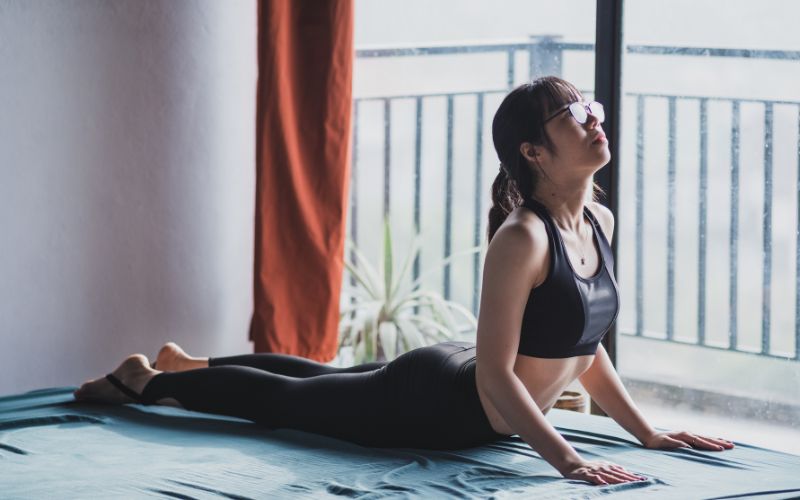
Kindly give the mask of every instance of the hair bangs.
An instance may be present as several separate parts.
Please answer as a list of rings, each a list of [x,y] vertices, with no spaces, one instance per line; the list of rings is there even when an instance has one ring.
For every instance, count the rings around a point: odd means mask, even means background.
[[[540,103],[547,117],[567,104],[583,99],[578,89],[570,83],[561,79],[553,78],[541,79],[541,83]]]

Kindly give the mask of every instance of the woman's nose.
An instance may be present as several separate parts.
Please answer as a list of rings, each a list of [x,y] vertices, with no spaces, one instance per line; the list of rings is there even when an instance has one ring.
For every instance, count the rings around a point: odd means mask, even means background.
[[[600,121],[598,117],[591,113],[587,112],[587,118],[586,125],[587,125],[589,129],[593,129],[597,127],[599,125]]]

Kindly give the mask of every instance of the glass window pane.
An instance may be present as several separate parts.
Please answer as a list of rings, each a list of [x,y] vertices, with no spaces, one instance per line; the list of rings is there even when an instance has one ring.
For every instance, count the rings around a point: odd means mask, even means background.
[[[655,425],[709,434],[800,453],[800,369],[798,339],[798,118],[800,114],[800,33],[792,26],[800,13],[796,1],[734,2],[691,1],[661,2],[630,0],[624,3],[623,97],[619,171],[619,211],[617,219],[618,273],[622,306],[618,320],[618,369],[634,399]]]
[[[487,208],[491,206],[490,188],[499,168],[491,140],[490,122],[502,97],[514,86],[544,74],[554,74],[574,82],[589,98],[593,97],[594,65],[595,0],[575,0],[560,2],[522,0],[486,1],[356,0],[354,92],[354,149],[348,234],[353,235],[368,256],[377,256],[381,240],[379,230],[384,212],[390,216],[394,238],[399,242],[407,242],[416,226],[425,236],[425,245],[420,254],[420,268],[433,270],[425,285],[476,311],[480,272],[472,256],[453,261],[449,271],[433,269],[445,256],[485,242]]]
[[[405,283],[425,274],[421,287],[438,292],[477,314],[483,258],[483,252],[455,258],[448,266],[442,266],[443,258],[486,243],[487,214],[491,203],[491,187],[499,168],[491,137],[491,120],[501,100],[510,89],[534,77],[552,74],[569,79],[591,99],[594,93],[595,0],[553,2],[542,0],[463,1],[449,0],[437,1],[355,0],[354,135],[347,232],[373,264],[377,264],[382,242],[381,226],[385,214],[389,216],[397,265],[403,263],[413,232],[420,231],[425,243]],[[475,339],[474,327],[463,331],[466,340]],[[342,294],[343,305],[352,299],[346,293]]]

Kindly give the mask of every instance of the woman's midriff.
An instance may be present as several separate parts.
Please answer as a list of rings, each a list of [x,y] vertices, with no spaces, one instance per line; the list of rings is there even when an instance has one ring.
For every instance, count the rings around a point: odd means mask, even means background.
[[[568,385],[587,370],[594,359],[594,355],[587,355],[556,359],[544,358],[539,358],[523,355],[517,355],[514,368],[514,372],[526,388],[536,404],[544,414],[548,412]],[[482,406],[493,429],[500,434],[511,435],[515,433],[504,420],[482,389],[478,386],[478,393]]]

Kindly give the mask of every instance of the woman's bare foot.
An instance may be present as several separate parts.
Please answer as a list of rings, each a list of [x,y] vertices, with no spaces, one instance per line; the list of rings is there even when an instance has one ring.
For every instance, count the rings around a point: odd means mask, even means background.
[[[178,372],[193,369],[208,367],[208,358],[195,358],[190,356],[179,346],[173,342],[167,342],[159,351],[155,364],[155,368],[161,371],[174,372]]]
[[[161,372],[150,367],[147,357],[142,354],[134,354],[127,357],[112,374],[123,384],[138,394],[141,394],[147,384],[153,377]],[[118,404],[138,403],[135,400],[123,393],[104,376],[84,383],[81,387],[72,393],[77,401],[100,402]],[[184,408],[177,400],[172,398],[163,398],[156,401],[155,404]]]
[[[140,394],[150,379],[160,372],[150,368],[147,358],[141,354],[134,354],[127,357],[112,373],[116,377],[125,385],[137,393]],[[73,393],[76,400],[102,402],[117,404],[135,403],[135,400],[123,393],[104,377],[85,382],[85,383]]]

